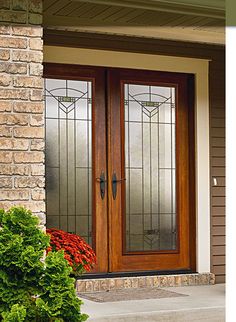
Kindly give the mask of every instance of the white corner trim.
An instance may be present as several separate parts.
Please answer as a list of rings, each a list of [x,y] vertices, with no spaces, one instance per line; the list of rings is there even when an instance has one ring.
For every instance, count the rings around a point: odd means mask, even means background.
[[[197,220],[196,224],[197,232],[197,270],[199,273],[210,272],[210,177],[209,122],[209,99],[208,76],[208,70],[209,64],[208,60],[191,58],[177,57],[124,52],[119,52],[78,48],[71,48],[51,46],[44,46],[44,61],[48,62],[99,66],[129,68],[177,72],[190,73],[195,74],[195,85],[196,109],[195,116],[196,124],[195,128],[196,152],[196,214]]]

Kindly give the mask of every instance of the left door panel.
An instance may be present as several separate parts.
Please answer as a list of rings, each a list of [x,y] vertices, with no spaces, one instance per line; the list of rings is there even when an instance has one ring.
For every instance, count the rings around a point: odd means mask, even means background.
[[[108,263],[107,253],[107,206],[106,179],[107,175],[106,154],[106,123],[104,88],[105,77],[103,69],[68,65],[46,63],[44,67],[45,87],[45,117],[46,139],[46,196],[47,218],[47,228],[57,228],[80,235],[93,247],[99,260],[94,271],[99,272],[106,272]]]

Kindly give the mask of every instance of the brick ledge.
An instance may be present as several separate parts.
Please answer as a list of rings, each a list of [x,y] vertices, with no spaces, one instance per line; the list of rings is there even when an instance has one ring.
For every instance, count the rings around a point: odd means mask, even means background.
[[[184,286],[211,285],[215,284],[215,275],[212,273],[196,273],[194,274],[168,275],[143,276],[137,277],[121,277],[115,278],[93,279],[84,279],[76,281],[76,288],[77,292],[85,292],[104,291],[121,289],[128,288],[133,288],[156,287],[169,287]]]

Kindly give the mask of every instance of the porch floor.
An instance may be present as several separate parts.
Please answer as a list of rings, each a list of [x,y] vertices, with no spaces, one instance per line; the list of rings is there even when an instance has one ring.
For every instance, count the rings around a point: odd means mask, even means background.
[[[147,322],[158,321],[162,322],[166,321],[185,322],[201,321],[214,322],[225,322],[225,293],[224,284],[217,284],[215,285],[193,286],[188,286],[164,288],[163,289],[183,294],[189,296],[179,297],[165,298],[142,300],[134,300],[115,302],[99,303],[84,299],[82,299],[84,303],[82,307],[82,311],[87,313],[90,317],[87,321],[106,322],[141,322],[145,321]]]

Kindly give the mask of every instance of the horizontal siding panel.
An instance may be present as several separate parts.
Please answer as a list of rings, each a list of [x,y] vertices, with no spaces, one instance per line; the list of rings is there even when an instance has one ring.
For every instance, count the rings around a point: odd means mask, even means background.
[[[223,117],[219,118],[212,118],[211,123],[211,127],[216,127],[225,128],[225,118]]]
[[[216,88],[220,88],[222,91],[222,93],[224,93],[225,87],[225,76],[223,72],[223,70],[218,70],[220,69],[214,70],[215,69],[211,70],[212,75],[211,73],[210,84],[210,89],[211,87],[214,91]],[[217,77],[219,74],[220,72],[221,74],[222,78]]]
[[[214,185],[213,177],[214,178],[218,179],[217,180],[217,186],[220,187],[225,187],[225,180],[226,182],[225,176],[222,177],[218,176],[220,177],[216,176],[213,176],[212,174],[212,185]]]
[[[216,246],[220,246],[225,245],[225,236],[213,236],[212,239],[212,243],[213,247]]]
[[[225,246],[215,246],[213,247],[212,248],[212,252],[213,256],[216,255],[225,255]]]
[[[215,226],[221,226],[225,225],[225,216],[213,216],[212,221],[212,225]]]
[[[224,178],[225,174],[225,167],[212,167],[211,174],[211,175],[215,177],[220,176],[222,177],[223,176]]]
[[[218,283],[225,283],[225,275],[218,275],[220,276],[216,276],[215,280],[217,284]]]
[[[211,176],[212,180],[211,191],[211,263],[212,271],[216,276],[216,283],[225,283],[225,64],[224,59],[217,59],[217,62],[213,61],[210,68],[210,138]],[[214,176],[217,180],[217,186],[214,186]]]
[[[226,259],[225,261],[225,256],[213,256],[212,260],[212,264],[213,266],[216,265],[225,265]]]
[[[225,167],[225,157],[213,157],[211,160],[211,166],[215,167],[216,166],[221,167]]]
[[[211,150],[211,155],[214,157],[223,157],[221,156],[225,157],[225,148],[221,147],[212,147]]]
[[[212,235],[215,236],[225,236],[225,226],[213,226],[212,229]]]
[[[225,274],[225,265],[220,265],[218,266],[214,266],[214,272],[216,275],[220,275]]]
[[[214,90],[214,98],[212,99],[212,103],[217,102],[215,103],[220,105],[220,107],[224,107],[225,105],[225,97],[221,95],[223,94],[219,92],[216,90],[218,89]]]
[[[220,100],[221,101],[225,99],[224,94],[224,93],[221,89],[223,88],[217,88],[219,87],[215,88],[211,87],[213,94],[212,100],[215,101],[216,99],[216,101]]]
[[[218,138],[219,137],[215,138],[213,137],[211,141],[211,146],[214,147],[225,147],[225,138],[220,138],[222,137]]]
[[[213,105],[212,104],[211,111],[211,117],[215,117],[219,118],[220,117],[225,118],[225,105],[224,101],[219,104],[219,103],[214,104],[216,105],[220,108],[217,108]]]
[[[224,198],[225,194],[225,187],[221,187],[216,186],[212,187],[212,196],[223,196]]]
[[[220,216],[225,215],[225,205],[221,206],[213,206],[212,209],[212,215],[215,216]]]
[[[225,136],[225,129],[223,128],[211,128],[210,133],[211,137],[224,138]]]
[[[225,197],[212,197],[212,206],[224,206],[225,204]]]

